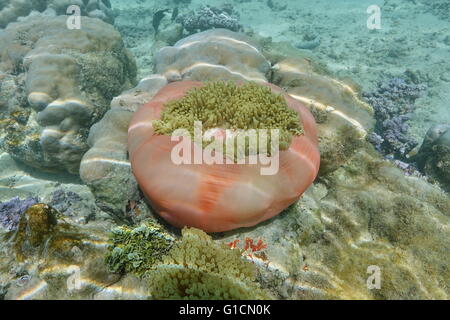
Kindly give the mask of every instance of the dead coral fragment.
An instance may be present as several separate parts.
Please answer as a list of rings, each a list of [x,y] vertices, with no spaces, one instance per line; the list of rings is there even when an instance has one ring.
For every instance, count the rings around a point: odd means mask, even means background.
[[[158,299],[266,299],[271,296],[261,289],[255,281],[255,265],[241,257],[242,250],[232,250],[225,244],[214,242],[210,236],[200,230],[192,228],[185,228],[181,231],[183,236],[164,259],[162,264],[157,265],[149,274],[150,284],[153,298]]]
[[[194,137],[194,124],[197,120],[202,123],[204,131],[215,128],[235,130],[266,129],[280,129],[280,150],[288,149],[293,136],[303,135],[303,129],[297,112],[289,108],[285,99],[282,95],[272,93],[270,88],[251,82],[239,86],[232,82],[211,82],[202,87],[190,90],[182,99],[171,101],[166,104],[161,116],[161,120],[156,120],[153,124],[156,133],[163,135],[169,135],[178,129],[185,129]]]

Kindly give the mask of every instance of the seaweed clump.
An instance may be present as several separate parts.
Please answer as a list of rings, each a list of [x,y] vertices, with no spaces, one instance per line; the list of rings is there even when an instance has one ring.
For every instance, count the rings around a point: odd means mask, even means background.
[[[151,291],[154,299],[193,299],[210,300],[237,299],[241,300],[256,299],[267,299],[271,296],[259,287],[255,281],[256,277],[255,266],[242,257],[242,251],[238,249],[231,249],[225,244],[215,242],[203,231],[192,228],[183,228],[182,233],[182,239],[178,241],[163,260],[163,263],[159,264],[149,272]]]
[[[106,263],[110,271],[117,273],[131,273],[140,277],[144,275],[152,266],[161,261],[163,256],[169,251],[175,239],[155,224],[147,223],[133,229],[126,226],[121,226],[113,229],[110,238],[109,252],[106,258]]]
[[[177,129],[186,129],[193,138],[194,134],[195,122],[201,122],[204,130],[219,128],[227,130],[249,130],[253,129],[264,130],[279,130],[279,150],[288,150],[293,136],[303,135],[303,129],[297,112],[289,108],[285,99],[282,95],[273,93],[269,87],[263,86],[250,82],[239,86],[232,82],[217,81],[208,83],[202,87],[192,89],[181,99],[168,102],[162,112],[161,119],[154,121],[153,125],[157,134],[170,135]],[[272,138],[268,137],[269,144]]]

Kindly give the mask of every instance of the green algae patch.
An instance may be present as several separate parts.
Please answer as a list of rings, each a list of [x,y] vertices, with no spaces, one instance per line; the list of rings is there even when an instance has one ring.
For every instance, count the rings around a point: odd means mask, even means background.
[[[171,135],[175,130],[182,129],[187,130],[193,138],[194,134],[195,122],[201,122],[204,130],[219,128],[227,130],[249,130],[253,129],[262,130],[279,130],[279,150],[288,150],[293,136],[303,135],[303,129],[297,112],[289,108],[283,95],[273,93],[269,87],[259,85],[253,82],[249,82],[240,86],[232,82],[225,82],[220,81],[207,83],[202,87],[191,89],[183,98],[166,103],[160,119],[153,122],[156,133],[162,135]]]
[[[146,223],[136,228],[132,229],[126,226],[121,226],[113,229],[110,238],[109,252],[106,258],[106,263],[110,271],[117,273],[131,273],[138,276],[142,276],[157,263],[161,261],[163,256],[169,251],[175,239],[164,231],[157,225],[150,223]]]

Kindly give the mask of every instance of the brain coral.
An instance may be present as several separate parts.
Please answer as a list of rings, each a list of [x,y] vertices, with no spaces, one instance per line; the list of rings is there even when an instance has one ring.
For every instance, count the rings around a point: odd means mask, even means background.
[[[154,124],[160,127],[161,114],[166,106],[184,97],[187,104],[191,101],[193,108],[199,104],[199,108],[219,107],[224,100],[209,101],[209,95],[195,96],[196,89],[203,86],[202,82],[182,81],[168,84],[147,104],[140,108],[134,115],[129,127],[128,144],[132,169],[141,188],[159,214],[170,223],[178,227],[191,226],[210,232],[217,232],[251,226],[275,216],[298,199],[314,180],[318,172],[320,157],[317,144],[316,125],[313,117],[303,105],[287,95],[282,95],[287,110],[294,110],[302,126],[302,133],[293,134],[290,144],[285,146],[286,150],[280,144],[279,159],[279,169],[274,175],[261,175],[262,164],[222,164],[218,163],[193,165],[187,164],[176,164],[171,157],[171,153],[176,144],[168,134],[156,134]],[[253,110],[254,117],[243,117],[247,124],[254,122],[253,118],[268,118],[267,123],[277,127],[281,112],[267,115],[264,112],[278,95],[272,94],[269,89],[268,103]],[[251,95],[242,97],[241,109],[237,108],[234,112],[246,112],[257,104]],[[221,132],[227,124],[219,122],[212,122],[209,126]],[[281,89],[272,85],[268,85],[274,93],[282,93]],[[254,88],[254,95],[260,95],[265,90]],[[191,151],[196,152],[197,145],[193,143]],[[208,121],[203,121],[204,125],[208,128]],[[218,91],[210,94],[220,96]],[[222,110],[225,115],[228,110]],[[238,129],[248,129],[244,126]]]
[[[86,141],[88,131],[91,125],[99,120],[107,110],[113,97],[129,87],[135,80],[136,68],[134,60],[125,48],[120,35],[112,26],[97,19],[82,18],[83,29],[79,30],[69,30],[66,26],[66,17],[47,17],[37,16],[18,23],[13,23],[0,33],[0,72],[9,84],[1,87],[0,97],[5,96],[11,99],[0,99],[2,112],[9,119],[6,127],[5,148],[10,154],[31,166],[51,171],[62,170],[77,174],[81,158],[88,148]]]

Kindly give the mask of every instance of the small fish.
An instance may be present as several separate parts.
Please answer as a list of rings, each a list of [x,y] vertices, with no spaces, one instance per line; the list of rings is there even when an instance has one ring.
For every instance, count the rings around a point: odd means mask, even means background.
[[[162,19],[164,18],[166,12],[170,10],[171,9],[164,9],[158,11],[153,15],[153,19],[152,24],[155,31],[155,36],[158,32],[158,29]]]

